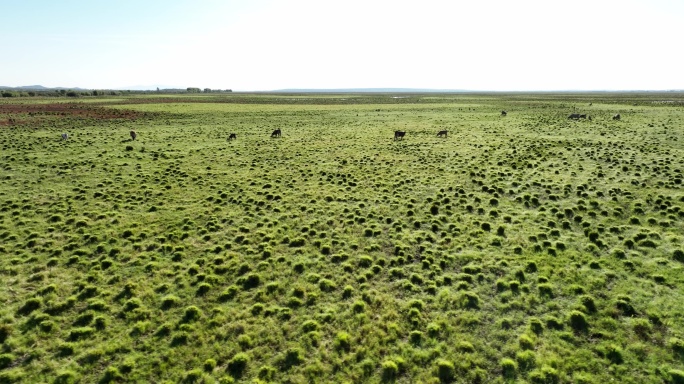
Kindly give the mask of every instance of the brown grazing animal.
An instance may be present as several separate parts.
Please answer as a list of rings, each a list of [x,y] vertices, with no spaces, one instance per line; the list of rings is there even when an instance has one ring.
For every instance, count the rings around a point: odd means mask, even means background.
[[[134,140],[137,138],[137,133],[135,131],[131,130],[130,133],[131,139]]]
[[[394,136],[394,140],[401,139],[403,139],[406,133],[405,131],[395,131]]]
[[[442,137],[447,138],[447,132],[448,134],[447,130],[443,130],[438,132],[437,137]]]
[[[237,138],[236,134],[235,133],[231,133],[228,138],[229,141]]]
[[[272,139],[274,137],[281,137],[281,129],[277,129],[273,131],[271,135]]]

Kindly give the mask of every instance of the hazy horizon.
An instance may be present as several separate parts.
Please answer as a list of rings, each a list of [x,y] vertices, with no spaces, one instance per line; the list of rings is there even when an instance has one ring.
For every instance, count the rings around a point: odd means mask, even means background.
[[[383,0],[318,2],[311,0],[202,1],[176,0],[123,1],[111,2],[27,0],[0,4],[0,10],[6,17],[0,28],[0,46],[6,54],[0,79],[0,86],[78,87],[88,89],[130,89],[137,87],[231,89],[235,91],[269,91],[291,89],[342,89],[399,88],[486,91],[571,91],[684,90],[684,78],[679,72],[684,61],[678,51],[680,27],[684,22],[684,2],[673,0],[646,1],[582,0],[564,4],[537,0],[465,2],[427,0],[421,3]]]
[[[206,87],[210,89],[214,92],[220,92],[229,91],[233,93],[285,93],[289,92],[296,93],[353,93],[357,92],[364,93],[595,93],[624,93],[635,92],[656,93],[661,92],[665,93],[674,92],[684,92],[684,89],[628,89],[622,90],[600,89],[589,90],[585,89],[530,90],[488,90],[454,89],[416,88],[400,88],[396,87],[376,88],[290,88],[267,90],[236,90]],[[86,90],[127,91],[154,92],[155,90],[166,91],[170,91],[185,90],[191,87],[153,86],[140,86],[109,88],[87,88],[76,86],[71,87],[67,86],[44,87],[41,89],[50,90]],[[32,87],[43,87],[39,84],[35,84],[26,86],[15,86],[11,87],[0,84],[0,89],[4,89],[29,91],[38,89]],[[205,88],[201,88],[202,93]]]

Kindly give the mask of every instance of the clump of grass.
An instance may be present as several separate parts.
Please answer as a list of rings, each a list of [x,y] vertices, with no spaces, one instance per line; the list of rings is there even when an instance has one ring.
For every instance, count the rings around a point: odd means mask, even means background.
[[[433,322],[434,323],[429,323],[427,326],[427,333],[430,337],[434,338],[438,337],[442,329],[441,325]]]
[[[199,284],[198,284],[196,292],[197,297],[198,296],[203,296],[207,294],[211,289],[212,288],[211,284],[204,282]]]
[[[363,268],[367,268],[371,266],[373,264],[373,260],[370,256],[364,255],[359,257],[358,262],[359,267]]]
[[[637,312],[631,303],[629,297],[624,296],[617,298],[615,305],[617,309],[621,311],[623,315],[628,316],[633,316],[637,315]]]
[[[61,370],[56,373],[54,383],[57,384],[73,384],[77,382],[79,376],[74,372],[70,370]]]
[[[349,352],[351,348],[351,336],[347,332],[341,331],[336,334],[333,344],[336,350],[340,351]]]
[[[624,361],[623,352],[621,348],[619,346],[611,344],[607,349],[605,354],[609,361],[613,364],[622,364]]]
[[[232,285],[228,287],[219,295],[218,300],[222,302],[225,302],[231,300],[236,296],[239,291],[239,287],[235,285]]]
[[[684,384],[684,371],[682,370],[674,369],[670,369],[668,372],[669,377],[672,384]]]
[[[272,381],[274,377],[276,374],[276,369],[269,365],[265,365],[261,367],[260,367],[258,371],[257,376],[261,379],[267,381]]]
[[[578,332],[584,332],[588,330],[589,324],[586,317],[583,313],[579,311],[574,310],[569,313],[569,323],[572,329]]]
[[[77,317],[73,324],[79,326],[84,326],[88,325],[92,322],[94,318],[94,314],[92,312],[88,311],[88,312],[83,313]]]
[[[165,323],[161,325],[155,330],[154,335],[157,337],[163,337],[167,336],[171,334],[172,327],[170,323]]]
[[[320,288],[322,292],[330,292],[334,291],[337,287],[336,283],[333,281],[329,279],[321,279],[319,282],[319,288]]]
[[[509,358],[503,358],[500,363],[502,374],[505,378],[510,379],[514,379],[517,374],[518,368],[518,364],[513,360]]]
[[[642,339],[647,339],[650,337],[652,330],[652,326],[649,320],[641,318],[633,319],[632,326],[633,331]]]
[[[673,253],[673,259],[676,261],[684,263],[684,251],[680,249],[676,249]]]
[[[559,319],[554,316],[545,316],[545,320],[547,328],[555,330],[562,330],[564,327],[563,323]]]
[[[539,295],[542,297],[553,298],[554,296],[554,291],[553,287],[554,286],[549,283],[542,283],[538,285]]]
[[[121,373],[117,367],[111,366],[104,371],[104,372],[103,376],[101,380],[101,383],[108,383],[113,382],[120,381],[124,379],[124,377]]]
[[[260,303],[256,303],[251,307],[250,311],[254,316],[261,314],[264,310],[265,307],[264,304]]]
[[[399,368],[396,362],[389,360],[385,360],[381,365],[382,376],[382,380],[386,382],[392,382],[397,379],[399,372]]]
[[[70,332],[68,338],[71,341],[76,341],[88,338],[94,334],[95,333],[95,329],[91,327],[76,327],[78,328],[73,328]]]
[[[242,283],[243,289],[248,290],[253,289],[259,286],[261,282],[261,278],[259,274],[253,273],[251,273],[246,276],[243,278],[237,280]]]
[[[461,307],[469,309],[478,309],[480,305],[480,299],[478,295],[474,292],[466,291],[467,292],[462,292],[458,300],[461,306]]]
[[[94,364],[100,360],[105,354],[104,350],[97,348],[86,351],[76,359],[80,364],[85,365],[90,365]]]
[[[299,365],[304,362],[303,352],[299,348],[291,347],[286,350],[284,354],[280,359],[280,364],[283,370],[288,370],[292,367]]]
[[[176,306],[180,303],[180,298],[174,295],[167,295],[162,298],[161,303],[161,307],[163,310],[167,310]]]
[[[142,301],[138,298],[133,298],[128,300],[124,303],[123,308],[125,312],[130,312],[138,308],[142,308]]]
[[[9,353],[2,353],[4,354],[0,354],[0,369],[4,369],[12,365],[13,362],[16,358],[13,354]]]
[[[342,295],[343,299],[347,299],[352,297],[354,292],[354,288],[350,285],[346,285],[343,289],[343,293]]]
[[[454,365],[452,362],[442,359],[437,359],[435,367],[435,376],[443,383],[449,383],[455,380],[456,374],[456,370]]]
[[[320,324],[314,320],[306,320],[302,325],[302,330],[305,332],[309,332],[316,331],[320,328]]]
[[[680,357],[684,357],[684,340],[681,339],[676,337],[673,337],[668,340],[668,346],[674,353]]]
[[[202,313],[200,309],[195,306],[190,306],[185,309],[182,321],[183,323],[187,323],[197,321],[202,315]]]
[[[543,322],[539,319],[534,317],[529,319],[529,327],[532,332],[538,335],[542,333],[544,329]]]
[[[556,384],[560,382],[560,375],[556,369],[547,365],[543,365],[540,369],[536,369],[530,372],[528,375],[529,380],[533,383],[538,384],[544,384],[549,383]]]
[[[582,295],[580,298],[580,302],[581,304],[584,308],[587,313],[595,313],[597,312],[597,308],[593,297],[589,295]]]
[[[472,353],[476,352],[474,346],[470,342],[462,340],[463,341],[459,341],[456,347],[457,350],[464,353]]]
[[[31,299],[26,300],[22,306],[18,309],[17,314],[25,316],[36,310],[38,310],[42,305],[42,300],[39,298],[29,298]]]
[[[531,369],[535,367],[536,363],[536,356],[534,352],[530,350],[524,350],[516,353],[516,360],[519,366],[522,371],[526,371]]]
[[[174,333],[171,342],[171,346],[174,347],[180,346],[188,344],[190,337],[188,333],[184,331],[182,331]],[[162,330],[157,330],[160,331]]]
[[[10,335],[12,334],[13,328],[8,324],[0,324],[0,344],[6,343],[4,342],[9,339]]]
[[[423,339],[423,333],[420,331],[415,330],[410,332],[409,337],[410,342],[415,345],[419,345],[422,343]]]
[[[534,345],[535,343],[533,339],[533,338],[526,334],[524,334],[519,337],[518,342],[519,345],[521,349],[526,350],[530,350],[534,349]]]

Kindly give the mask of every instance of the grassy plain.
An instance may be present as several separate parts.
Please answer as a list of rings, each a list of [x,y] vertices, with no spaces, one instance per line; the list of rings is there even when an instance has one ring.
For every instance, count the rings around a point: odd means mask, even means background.
[[[684,219],[684,94],[588,94],[434,95],[224,95],[216,97],[171,97],[157,96],[80,99],[51,107],[56,99],[0,99],[0,197],[0,382],[220,382],[374,382],[684,383]],[[592,120],[567,120],[572,112],[587,113]],[[404,140],[393,141],[393,130],[407,130]],[[269,138],[275,128],[282,128],[282,138]],[[435,137],[438,130],[448,130],[448,139]],[[138,140],[130,141],[129,130],[138,132]]]

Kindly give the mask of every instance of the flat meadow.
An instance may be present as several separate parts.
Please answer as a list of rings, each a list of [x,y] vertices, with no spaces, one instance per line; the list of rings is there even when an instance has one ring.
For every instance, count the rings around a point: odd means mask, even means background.
[[[5,98],[0,106],[0,383],[179,383],[684,383],[684,93],[506,94],[314,94],[144,95],[68,98]],[[588,114],[587,119],[567,119],[571,113]],[[393,140],[396,130],[407,132],[403,139]],[[279,128],[283,136],[270,137]]]

